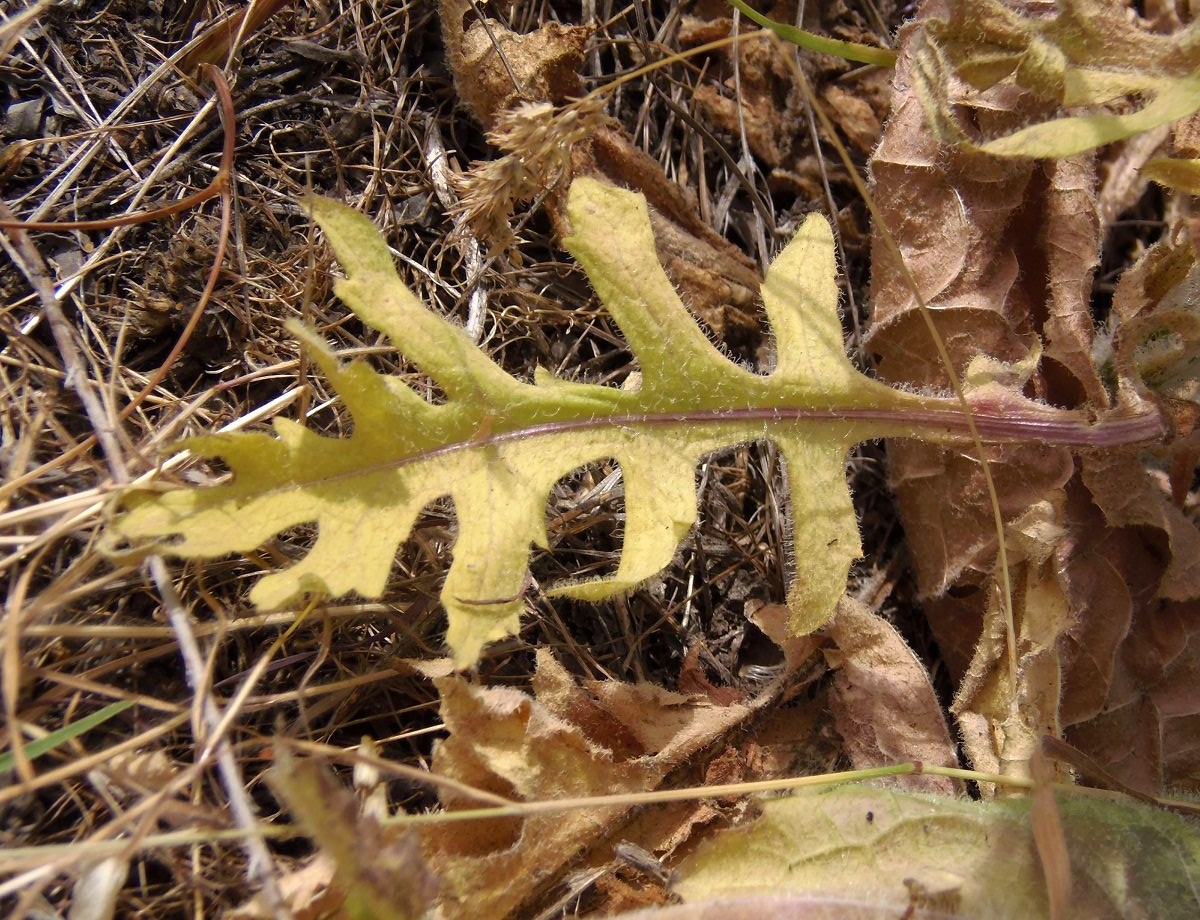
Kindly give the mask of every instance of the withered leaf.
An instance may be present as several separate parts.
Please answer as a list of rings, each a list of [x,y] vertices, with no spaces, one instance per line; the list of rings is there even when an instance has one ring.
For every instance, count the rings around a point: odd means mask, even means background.
[[[775,695],[773,689],[751,703],[718,707],[654,687],[606,681],[580,686],[545,649],[539,652],[533,697],[514,689],[477,687],[454,675],[439,679],[443,720],[450,735],[435,748],[433,771],[475,787],[526,802],[647,791],[656,788],[669,773],[743,721]],[[620,805],[531,815],[527,817],[454,823],[430,828],[424,835],[426,854],[446,888],[440,907],[446,917],[504,917],[538,894],[571,862],[601,843],[630,817],[630,807]],[[443,792],[443,803],[451,810],[476,805],[473,801]]]
[[[284,751],[272,772],[270,781],[292,813],[337,870],[329,885],[341,895],[337,906],[352,917],[371,917],[380,920],[419,920],[431,906],[439,883],[424,862],[416,833],[403,828],[383,826],[375,817],[361,813],[353,793],[341,786],[322,764],[312,760],[295,760]],[[332,898],[310,876],[307,880],[324,903]]]
[[[931,684],[927,670],[893,626],[858,601],[844,597],[826,631],[837,647],[836,654],[825,653],[837,670],[830,699],[837,729],[852,764],[857,769],[911,760],[939,766],[958,766],[957,758],[940,703]],[[899,786],[952,795],[963,793],[961,782],[942,776],[897,777]]]

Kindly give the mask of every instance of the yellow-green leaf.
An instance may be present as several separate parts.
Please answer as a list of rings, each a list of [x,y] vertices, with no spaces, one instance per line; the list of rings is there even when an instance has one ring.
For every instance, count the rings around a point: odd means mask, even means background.
[[[795,519],[795,578],[789,594],[794,630],[812,630],[829,618],[860,545],[843,469],[846,449],[864,438],[909,434],[924,424],[927,437],[962,437],[961,416],[954,401],[897,392],[858,373],[843,351],[831,230],[822,216],[811,215],[769,270],[762,296],[776,338],[778,361],[773,373],[759,374],[728,359],[710,342],[687,311],[657,260],[645,200],[636,194],[581,178],[571,188],[568,213],[574,232],[564,243],[584,268],[642,365],[642,385],[635,391],[561,381],[540,370],[530,384],[506,374],[454,325],[426,308],[397,277],[387,246],[365,216],[320,198],[309,204],[348,275],[335,289],[358,316],[383,333],[446,393],[446,401],[433,405],[403,383],[357,362],[342,364],[316,332],[294,323],[290,327],[344,402],[355,424],[350,438],[329,438],[282,419],[274,421],[274,432],[199,436],[183,446],[200,455],[221,458],[233,473],[231,481],[213,488],[130,494],[113,522],[113,535],[137,548],[191,557],[250,551],[277,533],[302,524],[317,524],[317,541],[301,562],[260,579],[249,596],[261,608],[280,607],[307,595],[380,597],[397,551],[424,507],[445,495],[453,500],[459,531],[441,599],[448,616],[447,641],[459,666],[473,663],[487,643],[517,632],[531,546],[546,546],[545,503],[555,481],[582,465],[608,457],[619,464],[626,484],[625,544],[617,572],[609,579],[559,587],[559,592],[593,599],[628,590],[666,567],[696,518],[695,466],[707,453],[745,441],[774,438],[786,459]]]
[[[726,832],[705,843],[678,868],[676,891],[688,903],[720,902],[764,892],[814,905],[849,897],[861,909],[890,907],[898,917],[913,904],[923,914],[977,917],[1048,917],[1046,889],[1032,836],[1029,798],[977,802],[863,786],[849,786],[763,802],[763,815],[752,824]],[[1096,918],[1152,917],[1185,919],[1200,914],[1200,835],[1194,822],[1152,807],[1059,795],[1058,804],[1069,848],[1074,882],[1070,916]]]
[[[1200,108],[1200,76],[1194,75],[1176,77],[1147,75],[1132,85],[1126,82],[1126,91],[1132,94],[1142,94],[1150,100],[1139,109],[1123,114],[1100,111],[1085,115],[1063,117],[1040,123],[979,145],[981,151],[995,156],[1067,157],[1141,133],[1185,117]],[[1092,105],[1107,101],[1104,75],[1078,70],[1067,72],[1067,105]]]
[[[1158,158],[1147,163],[1142,172],[1145,177],[1165,186],[1178,189],[1190,195],[1200,196],[1200,159]]]

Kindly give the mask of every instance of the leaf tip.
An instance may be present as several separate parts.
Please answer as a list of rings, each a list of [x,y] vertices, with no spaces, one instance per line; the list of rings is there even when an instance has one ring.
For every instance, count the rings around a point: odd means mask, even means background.
[[[448,623],[445,637],[454,667],[459,670],[473,667],[479,660],[485,647],[492,642],[518,634],[520,627],[520,617],[525,605],[520,601],[509,601],[493,604],[467,604],[457,599],[443,596],[442,601],[447,613]]]
[[[297,573],[291,570],[284,570],[264,577],[257,582],[249,593],[249,599],[258,611],[269,611],[278,610],[290,604],[306,598],[318,599],[333,595],[323,578],[313,573]]]

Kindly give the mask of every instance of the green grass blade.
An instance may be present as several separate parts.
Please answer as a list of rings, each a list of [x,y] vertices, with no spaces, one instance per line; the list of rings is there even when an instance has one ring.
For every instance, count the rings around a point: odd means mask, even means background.
[[[30,759],[34,759],[76,738],[109,720],[134,705],[133,701],[126,700],[113,703],[83,718],[64,726],[42,738],[25,745],[24,751]],[[12,753],[0,754],[0,775],[14,768],[14,757]]]
[[[889,49],[875,47],[824,37],[793,26],[777,22],[759,13],[741,0],[727,0],[731,5],[756,24],[773,31],[781,38],[809,51],[831,55],[855,62],[886,67],[893,67],[897,57],[896,52]]]

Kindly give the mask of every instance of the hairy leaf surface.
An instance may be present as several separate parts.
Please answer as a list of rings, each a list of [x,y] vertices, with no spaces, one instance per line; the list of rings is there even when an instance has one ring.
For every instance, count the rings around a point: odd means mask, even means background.
[[[852,893],[858,905],[891,906],[897,916],[916,905],[915,916],[1002,917],[1045,917],[1049,915],[1044,881],[1032,839],[1033,816],[1029,799],[975,802],[861,786],[849,786],[762,802],[763,815],[755,822],[728,830],[702,845],[678,868],[676,891],[687,904],[763,893],[803,896],[816,902]],[[1151,807],[1062,794],[1056,798],[1069,844],[1073,883],[1068,916],[1096,918],[1157,917],[1182,918],[1196,916],[1200,837],[1193,821]]]
[[[260,609],[283,606],[305,595],[380,597],[397,550],[425,506],[444,495],[452,497],[459,524],[453,560],[441,597],[449,618],[447,640],[459,665],[473,663],[486,643],[517,631],[531,545],[546,546],[545,505],[554,481],[585,464],[610,457],[619,463],[625,480],[626,518],[623,553],[614,577],[557,588],[558,593],[593,600],[632,588],[667,566],[696,517],[695,465],[706,453],[742,442],[770,437],[785,455],[794,512],[795,577],[789,595],[794,631],[812,631],[829,617],[860,548],[843,466],[847,449],[861,439],[910,433],[923,424],[925,437],[962,436],[961,414],[951,401],[899,392],[859,374],[843,353],[831,230],[822,216],[810,216],[769,270],[761,293],[780,356],[771,374],[758,374],[729,360],[711,343],[687,311],[659,263],[643,197],[582,178],[572,186],[568,210],[574,233],[564,243],[583,267],[641,363],[642,385],[633,391],[562,381],[543,371],[529,384],[507,374],[470,341],[461,329],[427,309],[398,278],[386,243],[365,217],[330,201],[315,199],[310,206],[347,273],[335,290],[362,320],[383,333],[445,392],[445,403],[429,403],[401,381],[356,362],[342,364],[317,333],[293,322],[291,329],[338,392],[355,422],[350,438],[327,438],[290,421],[274,420],[274,433],[222,434],[191,439],[183,445],[197,454],[221,458],[234,473],[231,481],[213,488],[131,495],[114,523],[115,534],[137,546],[189,558],[249,551],[288,527],[316,522],[319,536],[305,559],[259,580],[249,596]],[[1056,412],[1027,403],[1022,411],[1049,418]]]

